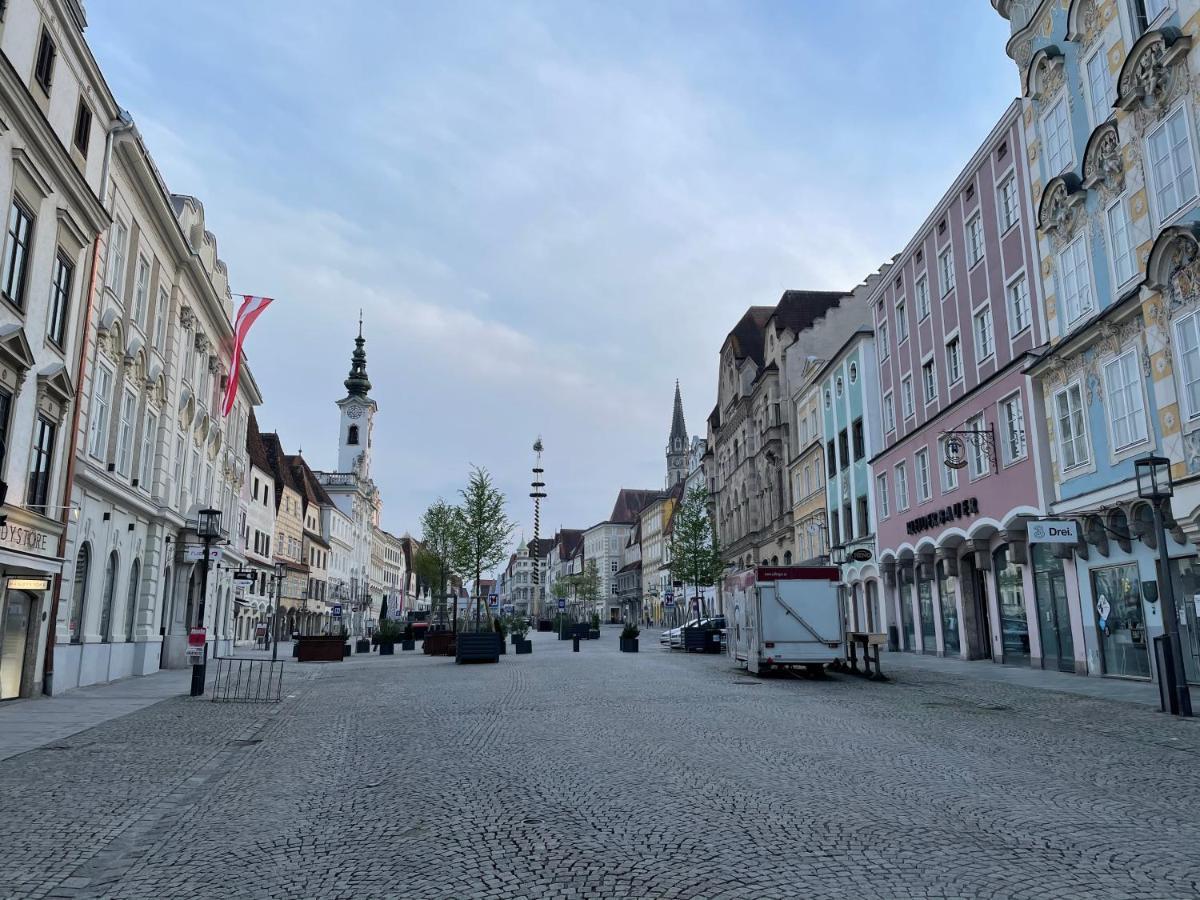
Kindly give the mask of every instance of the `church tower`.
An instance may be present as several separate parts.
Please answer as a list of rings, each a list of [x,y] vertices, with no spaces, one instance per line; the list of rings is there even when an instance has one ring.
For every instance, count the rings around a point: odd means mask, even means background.
[[[674,405],[670,433],[666,450],[667,471],[666,488],[669,489],[677,483],[684,481],[688,475],[689,440],[684,418],[679,382],[677,380],[675,388]]]
[[[338,472],[354,472],[369,480],[374,417],[377,410],[377,404],[369,395],[371,385],[366,368],[365,340],[362,334],[362,320],[360,314],[359,331],[355,343],[349,375],[344,383],[348,396],[336,402],[341,412],[338,457]]]

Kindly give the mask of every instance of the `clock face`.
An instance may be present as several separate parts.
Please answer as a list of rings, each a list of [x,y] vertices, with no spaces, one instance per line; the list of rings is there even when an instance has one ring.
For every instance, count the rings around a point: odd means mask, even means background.
[[[347,409],[347,414],[349,418],[354,419],[360,418],[363,412],[362,406],[354,405],[350,405]]]

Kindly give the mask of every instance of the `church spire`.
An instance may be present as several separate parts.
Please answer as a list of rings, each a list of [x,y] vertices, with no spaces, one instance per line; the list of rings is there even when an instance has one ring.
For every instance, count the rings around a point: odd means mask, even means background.
[[[672,448],[687,446],[688,438],[684,417],[679,383],[676,379],[672,422],[670,436],[670,444]],[[682,443],[676,444],[677,439]]]
[[[671,429],[666,450],[667,471],[666,486],[669,489],[677,483],[686,479],[688,475],[688,463],[689,441],[684,416],[680,389],[678,380],[676,380]]]
[[[349,395],[354,397],[367,398],[371,385],[366,368],[365,340],[362,333],[362,315],[360,311],[358,336],[355,340],[356,349],[352,352],[352,362],[349,375],[344,383]]]

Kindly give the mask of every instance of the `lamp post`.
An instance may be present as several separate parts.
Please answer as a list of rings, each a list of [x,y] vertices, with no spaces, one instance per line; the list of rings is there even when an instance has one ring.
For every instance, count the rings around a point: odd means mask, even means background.
[[[544,475],[541,460],[544,445],[539,434],[532,448],[535,453],[535,464],[532,470],[533,477],[530,496],[533,500],[533,525],[534,537],[532,546],[534,561],[532,573],[533,603],[536,613],[539,617],[542,613],[539,591],[541,580],[540,509],[541,501],[546,498]]]
[[[286,574],[286,565],[281,562],[276,562],[273,576],[274,586],[274,612],[272,618],[273,641],[272,646],[272,661],[277,661],[277,647],[279,639],[279,617],[281,594],[283,580]]]
[[[198,511],[196,532],[204,541],[204,553],[202,561],[202,576],[200,597],[198,605],[197,625],[200,629],[205,627],[205,615],[211,547],[213,540],[220,536],[221,511],[216,509],[208,508]],[[203,694],[206,675],[207,647],[206,641],[200,662],[193,664],[190,695],[199,697]]]
[[[1165,665],[1160,666],[1159,677],[1164,685],[1170,711],[1181,716],[1192,716],[1190,694],[1183,665],[1182,650],[1179,635],[1179,623],[1176,606],[1164,523],[1163,508],[1174,494],[1169,459],[1152,455],[1134,460],[1139,498],[1150,501],[1153,509],[1159,549],[1159,593],[1161,602],[1166,654]],[[1158,666],[1158,654],[1154,654]]]

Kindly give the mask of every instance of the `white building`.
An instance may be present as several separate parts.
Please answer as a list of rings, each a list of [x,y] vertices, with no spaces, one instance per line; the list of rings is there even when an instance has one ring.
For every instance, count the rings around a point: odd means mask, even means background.
[[[0,168],[0,193],[6,206],[0,286],[0,481],[6,486],[0,541],[0,700],[52,689],[55,638],[56,598],[51,579],[62,571],[66,531],[73,512],[69,483],[86,333],[86,308],[98,237],[111,219],[98,196],[104,195],[106,147],[114,129],[122,128],[118,109],[83,38],[85,15],[78,0],[47,0],[41,3],[8,4],[0,31],[0,95],[5,99],[0,144],[6,164]]]
[[[241,498],[247,510],[244,533],[242,537],[247,569],[255,574],[254,582],[241,592],[237,608],[237,623],[234,634],[236,642],[253,642],[256,625],[269,623],[274,612],[275,585],[273,581],[274,575],[273,540],[276,529],[274,479],[259,432],[256,417],[251,413],[248,423],[246,440],[249,472],[242,487]]]

